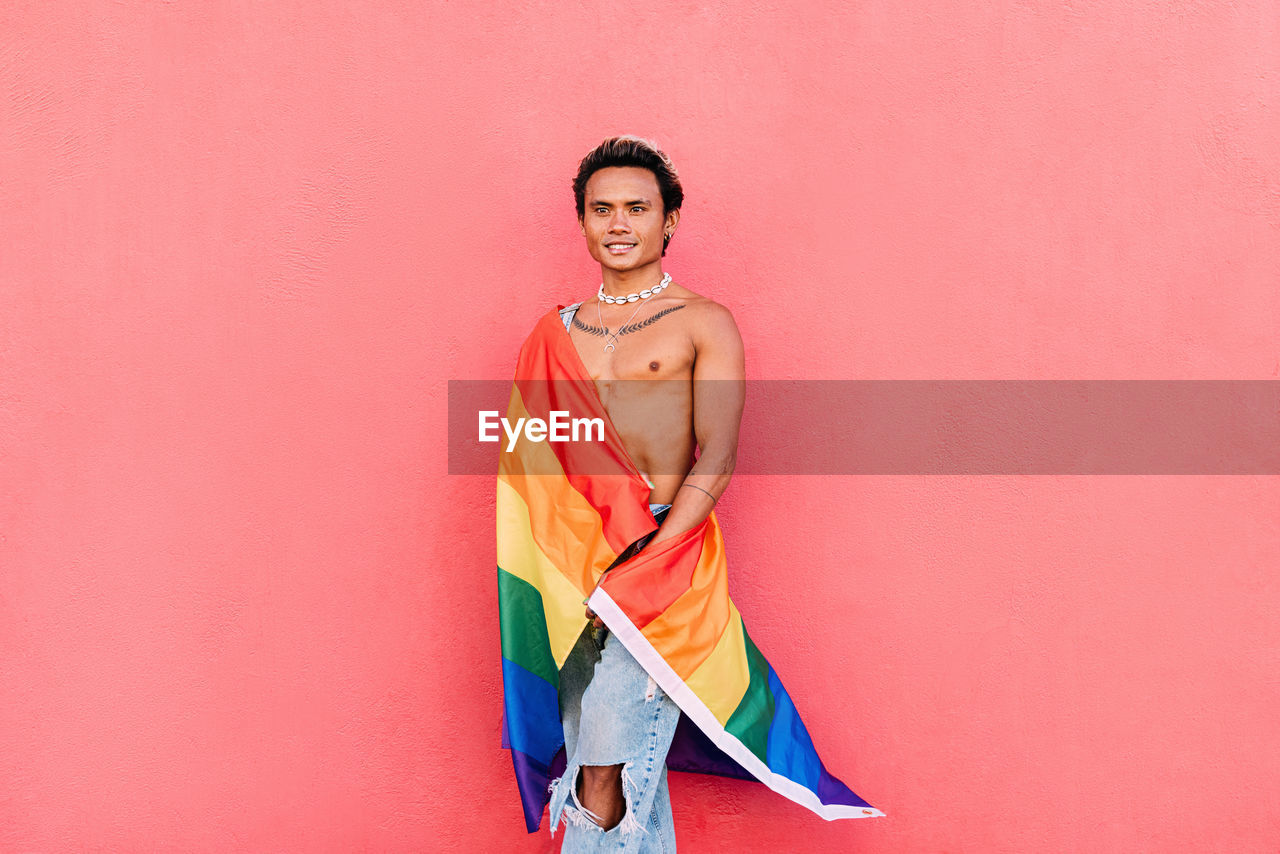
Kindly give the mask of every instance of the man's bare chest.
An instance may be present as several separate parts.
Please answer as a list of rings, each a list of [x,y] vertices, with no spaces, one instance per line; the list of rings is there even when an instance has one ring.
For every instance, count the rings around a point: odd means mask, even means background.
[[[591,303],[573,313],[568,330],[575,349],[591,377],[598,380],[690,379],[694,352],[686,302],[677,302],[636,313],[632,319],[615,311],[611,317],[595,310],[595,304]]]

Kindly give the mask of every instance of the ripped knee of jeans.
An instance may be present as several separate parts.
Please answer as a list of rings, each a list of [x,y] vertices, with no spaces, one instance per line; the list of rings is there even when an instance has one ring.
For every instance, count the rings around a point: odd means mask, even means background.
[[[635,760],[622,763],[621,778],[624,803],[624,813],[620,822],[613,828],[606,830],[602,827],[600,817],[581,803],[577,795],[577,781],[583,765],[577,764],[550,783],[548,789],[552,793],[550,830],[553,837],[561,815],[571,824],[605,833],[617,832],[625,836],[636,832],[647,833],[647,828],[635,817],[633,804],[639,794],[638,785],[629,773]]]

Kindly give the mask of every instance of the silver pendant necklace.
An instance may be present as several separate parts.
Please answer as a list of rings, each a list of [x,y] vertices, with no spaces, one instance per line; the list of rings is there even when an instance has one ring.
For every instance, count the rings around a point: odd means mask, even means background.
[[[614,351],[622,330],[636,315],[643,304],[641,301],[626,322],[619,326],[617,332],[611,332],[603,323],[600,307],[601,303],[598,299],[597,304],[598,320],[601,326],[604,330],[606,341],[604,352],[609,353]]]

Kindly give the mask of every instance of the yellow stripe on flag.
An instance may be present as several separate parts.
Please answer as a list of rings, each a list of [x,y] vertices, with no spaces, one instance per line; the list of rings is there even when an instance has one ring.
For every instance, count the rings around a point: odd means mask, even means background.
[[[532,537],[528,506],[518,492],[504,481],[499,479],[496,500],[498,535],[497,563],[499,567],[529,583],[538,590],[542,597],[552,655],[558,668],[563,665],[586,623],[585,608],[582,601],[588,591],[576,588],[542,551]]]
[[[685,681],[689,688],[704,702],[720,724],[724,725],[740,703],[749,685],[750,675],[741,617],[735,605],[730,601],[728,625],[711,653]]]

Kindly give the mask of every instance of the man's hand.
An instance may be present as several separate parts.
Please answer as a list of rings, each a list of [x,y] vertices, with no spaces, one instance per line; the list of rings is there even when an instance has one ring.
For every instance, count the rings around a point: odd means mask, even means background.
[[[585,616],[592,621],[593,628],[604,628],[604,621],[588,606],[585,612]]]

